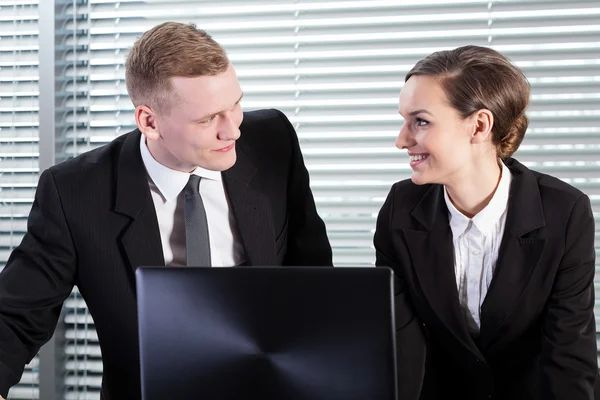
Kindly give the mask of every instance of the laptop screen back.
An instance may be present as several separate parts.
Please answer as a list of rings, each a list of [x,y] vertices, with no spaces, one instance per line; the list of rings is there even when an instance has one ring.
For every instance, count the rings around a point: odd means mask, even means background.
[[[142,267],[137,269],[138,312],[143,400],[190,399],[391,400],[396,400],[395,343],[392,271],[386,268],[285,267],[201,268]]]

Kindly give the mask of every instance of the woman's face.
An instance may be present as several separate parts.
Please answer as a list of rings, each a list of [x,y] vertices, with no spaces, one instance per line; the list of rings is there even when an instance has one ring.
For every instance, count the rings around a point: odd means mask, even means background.
[[[396,146],[400,149],[407,149],[410,159],[410,165],[413,171],[411,179],[416,184],[424,184],[435,183],[449,185],[466,176],[473,159],[473,151],[472,138],[475,127],[472,118],[462,119],[458,112],[450,104],[440,84],[440,78],[420,75],[410,77],[400,93],[399,110],[405,121],[396,140]]]

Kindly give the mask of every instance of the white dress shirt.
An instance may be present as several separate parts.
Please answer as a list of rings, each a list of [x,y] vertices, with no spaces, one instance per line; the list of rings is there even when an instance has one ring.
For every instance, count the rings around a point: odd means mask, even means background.
[[[455,275],[460,303],[463,309],[471,335],[477,338],[480,328],[480,310],[490,285],[498,257],[500,244],[504,233],[505,227],[511,176],[510,170],[502,163],[502,175],[497,188],[491,200],[486,207],[470,219],[460,212],[452,203],[446,190],[444,190],[445,201],[449,211],[450,225],[453,236]]]
[[[169,266],[186,266],[185,244],[184,196],[182,192],[189,179],[190,173],[173,170],[161,164],[154,159],[146,145],[145,137],[142,133],[140,144],[141,155],[148,175],[148,180],[158,220],[165,264]],[[198,167],[192,173],[201,177],[199,190],[206,211],[210,241],[211,263],[213,267],[242,265],[245,261],[243,248],[237,230],[237,225],[228,201],[222,179],[221,171],[211,171]]]

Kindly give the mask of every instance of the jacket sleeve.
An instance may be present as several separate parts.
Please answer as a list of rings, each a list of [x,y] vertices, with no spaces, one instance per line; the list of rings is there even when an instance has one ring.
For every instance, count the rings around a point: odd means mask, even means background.
[[[327,235],[325,224],[318,214],[316,208],[312,192],[310,188],[309,174],[305,166],[301,152],[297,135],[289,120],[280,111],[275,110],[287,128],[291,144],[291,163],[288,181],[288,230],[287,251],[282,265],[313,266],[332,266],[332,250]]]
[[[398,382],[398,398],[411,400],[419,398],[424,377],[426,353],[426,343],[421,323],[414,312],[405,280],[402,273],[402,267],[396,256],[392,240],[393,236],[391,225],[393,210],[395,185],[390,192],[378,215],[374,240],[377,267],[390,267],[394,272],[396,343],[396,358]]]
[[[541,362],[541,398],[548,399],[588,400],[593,398],[594,384],[598,372],[596,334],[594,311],[595,238],[594,218],[588,196],[582,195],[574,205],[567,225],[565,253],[560,263],[548,303],[543,328]]]
[[[9,388],[18,383],[22,375],[25,366],[37,353],[42,345],[51,338],[57,323],[63,303],[70,294],[74,284],[76,257],[58,192],[51,172],[47,170],[40,177],[35,197],[28,220],[27,231],[21,243],[12,253],[5,267],[0,274],[0,395],[6,399]]]

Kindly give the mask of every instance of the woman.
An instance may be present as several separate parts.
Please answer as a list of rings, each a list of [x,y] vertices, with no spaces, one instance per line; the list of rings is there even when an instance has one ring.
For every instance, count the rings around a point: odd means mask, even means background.
[[[553,177],[530,170],[511,157],[522,141],[529,122],[526,116],[530,88],[525,76],[502,55],[488,47],[466,46],[450,51],[437,52],[418,62],[407,75],[400,96],[399,111],[405,120],[396,142],[396,147],[409,151],[412,177],[393,186],[379,214],[374,241],[378,266],[390,266],[396,275],[396,321],[400,387],[415,385],[406,377],[424,370],[420,399],[541,399],[592,399],[597,367],[593,280],[595,270],[594,221],[588,197],[578,190]]]

